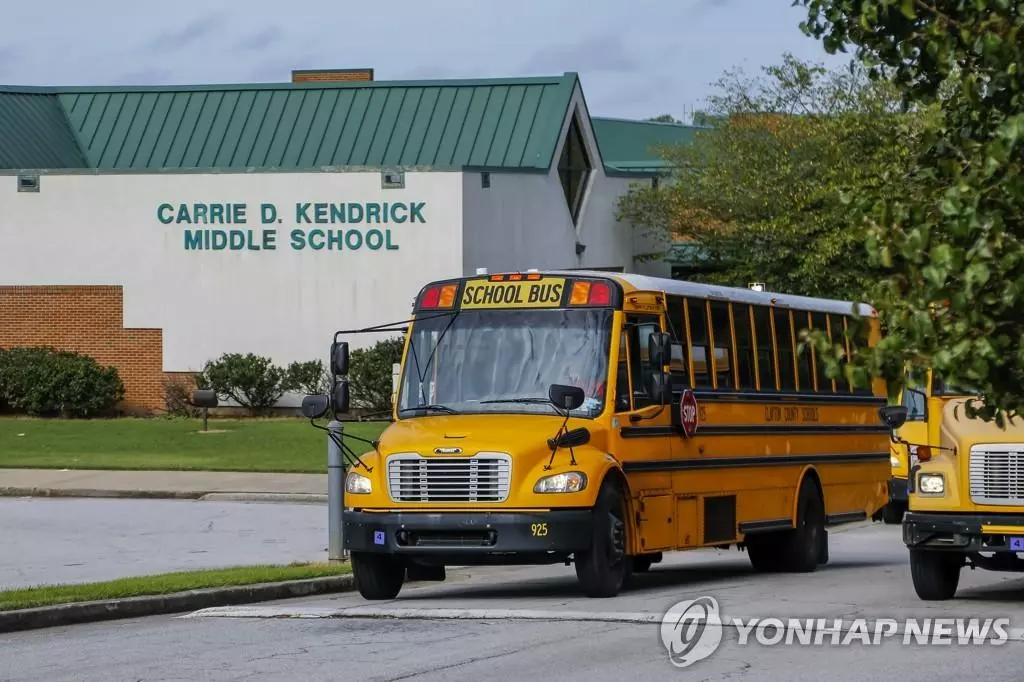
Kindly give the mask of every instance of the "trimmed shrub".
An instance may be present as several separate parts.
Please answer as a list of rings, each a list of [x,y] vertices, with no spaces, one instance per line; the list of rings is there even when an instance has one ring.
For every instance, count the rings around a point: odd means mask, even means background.
[[[102,366],[91,357],[80,353],[56,350],[49,347],[17,347],[0,350],[0,410],[36,416],[92,417],[112,415],[124,396],[125,389],[116,368]]]

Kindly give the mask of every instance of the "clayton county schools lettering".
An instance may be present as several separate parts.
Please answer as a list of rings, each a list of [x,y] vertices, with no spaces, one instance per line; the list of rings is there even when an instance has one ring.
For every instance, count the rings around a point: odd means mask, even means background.
[[[275,204],[263,202],[253,209],[246,203],[160,203],[156,211],[158,221],[165,225],[213,225],[240,226],[255,223],[267,226],[261,229],[246,228],[220,229],[199,227],[183,229],[183,246],[186,251],[219,250],[272,251],[282,248],[337,251],[380,250],[399,250],[399,238],[389,225],[425,224],[425,202],[399,202],[333,203],[299,202],[288,208],[287,216],[295,225],[361,225],[357,227],[340,228],[296,227],[288,230],[284,240],[279,239],[279,225],[285,222],[283,214]]]

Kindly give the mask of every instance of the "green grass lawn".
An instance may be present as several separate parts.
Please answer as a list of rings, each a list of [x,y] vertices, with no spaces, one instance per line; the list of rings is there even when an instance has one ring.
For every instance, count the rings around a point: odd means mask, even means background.
[[[0,468],[134,469],[139,470],[182,470],[326,473],[327,434],[301,418],[259,419],[209,419],[209,432],[202,433],[202,419],[163,419],[57,420],[0,418]],[[346,423],[346,433],[369,439],[377,438],[387,422]],[[357,454],[370,450],[370,445],[352,439],[348,444]]]
[[[250,566],[159,574],[92,583],[46,586],[0,591],[0,611],[5,611],[68,603],[125,598],[148,595],[162,595],[191,590],[315,578],[347,574],[351,572],[351,564],[306,563],[276,566]]]

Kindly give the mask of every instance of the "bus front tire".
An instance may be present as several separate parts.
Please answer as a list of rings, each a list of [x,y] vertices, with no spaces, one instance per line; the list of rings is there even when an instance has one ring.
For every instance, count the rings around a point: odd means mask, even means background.
[[[368,600],[385,600],[394,599],[400,591],[404,583],[406,572],[406,566],[400,559],[386,555],[373,553],[353,552],[351,558],[354,581],[361,596]]]
[[[905,510],[904,506],[901,502],[891,501],[883,507],[881,511],[881,518],[884,524],[891,525],[900,524],[902,520]]]
[[[632,563],[631,557],[627,553],[627,509],[626,498],[621,486],[616,481],[604,480],[594,510],[594,521],[590,549],[576,553],[574,561],[577,578],[587,596],[594,598],[614,597],[620,592],[630,575]]]
[[[928,601],[936,601],[952,599],[955,594],[958,586],[963,561],[960,555],[953,553],[910,549],[910,565],[912,579],[916,593],[920,599]]]

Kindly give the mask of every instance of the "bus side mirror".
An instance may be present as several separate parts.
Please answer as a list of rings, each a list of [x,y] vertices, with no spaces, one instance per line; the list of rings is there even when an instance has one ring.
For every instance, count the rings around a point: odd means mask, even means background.
[[[881,419],[888,427],[892,431],[899,429],[906,422],[908,414],[908,408],[905,406],[886,406],[879,409],[879,415]]]
[[[347,342],[338,342],[332,346],[331,357],[331,371],[334,376],[345,376],[348,374],[349,362],[349,347]]]
[[[328,411],[328,396],[324,395],[307,395],[302,399],[301,410],[302,414],[307,418],[313,420],[321,417]]]
[[[553,405],[566,411],[571,411],[580,407],[585,402],[585,393],[582,388],[566,385],[556,384],[552,384],[549,389],[549,399]]]
[[[648,379],[647,386],[648,395],[655,404],[662,405],[670,405],[672,401],[671,378],[671,374],[659,371],[651,374]]]
[[[333,408],[335,415],[347,413],[350,408],[350,398],[349,385],[347,380],[341,380],[335,384],[332,392]]]
[[[671,362],[671,336],[663,332],[652,332],[649,337],[648,342],[648,352],[649,362],[660,370]]]

